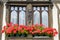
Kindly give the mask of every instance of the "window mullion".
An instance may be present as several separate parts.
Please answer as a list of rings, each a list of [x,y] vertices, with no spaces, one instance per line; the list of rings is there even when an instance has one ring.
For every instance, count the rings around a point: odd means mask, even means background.
[[[40,6],[40,24],[42,24],[42,11]]]
[[[9,11],[10,15],[9,13],[9,24],[11,21],[11,11],[12,13],[11,8],[10,6],[9,9],[10,7]]]
[[[17,22],[19,25],[19,8],[18,6],[17,15],[18,15],[17,18],[18,21]]]

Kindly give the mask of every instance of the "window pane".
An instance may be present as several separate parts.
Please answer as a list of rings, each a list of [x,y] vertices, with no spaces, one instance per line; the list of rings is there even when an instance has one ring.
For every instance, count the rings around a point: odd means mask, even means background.
[[[48,26],[48,12],[44,11],[42,13],[42,24],[45,24],[43,25]]]
[[[26,10],[25,6],[24,8],[23,6],[23,10]]]
[[[36,10],[34,13],[34,24],[40,24],[40,15],[39,11]]]
[[[19,7],[19,10],[22,10],[22,7]]]
[[[14,7],[11,7],[11,10],[14,10]]]
[[[48,7],[44,7],[46,8],[44,9],[48,11]]]
[[[36,10],[36,7],[33,7],[33,10]]]
[[[18,23],[17,22],[17,12],[16,11],[12,11],[11,14],[11,22],[14,24]]]
[[[41,7],[41,10],[44,10],[44,7]]]
[[[19,25],[25,25],[25,12],[22,10],[19,14]]]
[[[18,7],[15,7],[15,10],[18,10]]]
[[[40,10],[40,7],[37,7],[37,10]]]

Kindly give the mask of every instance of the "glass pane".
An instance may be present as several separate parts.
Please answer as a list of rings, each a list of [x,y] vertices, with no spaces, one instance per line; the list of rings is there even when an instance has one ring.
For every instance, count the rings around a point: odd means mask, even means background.
[[[40,7],[37,7],[37,10],[40,10]]]
[[[48,7],[44,7],[46,8],[44,9],[48,11]]]
[[[42,7],[41,10],[44,10],[44,7]]]
[[[22,10],[22,7],[19,7],[19,10]]]
[[[23,7],[23,10],[26,10],[26,7]]]
[[[17,22],[17,12],[16,11],[12,11],[11,14],[11,22],[14,24],[18,23]]]
[[[18,7],[15,7],[15,10],[18,10]]]
[[[23,11],[22,10],[19,14],[19,25],[25,25],[25,12]]]
[[[14,10],[14,7],[11,7],[11,10]]]
[[[37,11],[35,11],[34,14],[34,24],[40,24],[40,13]]]
[[[42,24],[46,26],[48,26],[48,12],[44,11],[42,13]]]
[[[33,10],[36,10],[36,7],[33,7]]]

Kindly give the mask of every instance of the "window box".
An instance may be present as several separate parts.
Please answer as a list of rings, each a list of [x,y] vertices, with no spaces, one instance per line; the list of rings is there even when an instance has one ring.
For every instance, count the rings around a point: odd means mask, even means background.
[[[50,37],[51,38],[57,34],[57,32],[55,28],[52,28],[48,27],[48,28],[41,24],[39,26],[38,24],[34,25],[30,26],[32,25],[29,26],[21,25],[18,26],[18,24],[14,24],[10,23],[11,24],[7,24],[6,27],[5,25],[2,31],[0,32],[4,33],[4,31],[7,36],[5,37],[13,37],[11,38],[16,37],[20,37],[21,39],[21,37],[26,38],[42,38],[40,37],[45,38],[46,36],[46,38]],[[19,36],[19,35],[20,35],[21,36]]]
[[[38,36],[34,37],[29,37],[31,36],[27,37],[6,37],[6,40],[53,40],[53,37],[51,38],[47,36],[42,36],[36,37]]]

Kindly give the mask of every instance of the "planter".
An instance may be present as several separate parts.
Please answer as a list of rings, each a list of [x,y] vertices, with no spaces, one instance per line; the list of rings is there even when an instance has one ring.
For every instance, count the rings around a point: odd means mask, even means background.
[[[27,37],[29,35],[25,34],[9,34],[11,35],[6,35],[6,37]]]
[[[27,36],[29,37],[6,37],[6,40],[52,40],[54,39],[47,36],[38,36],[40,37],[36,36],[35,37],[29,36],[31,37]]]
[[[25,34],[22,34],[21,37],[27,37],[29,35]]]
[[[13,26],[11,22],[9,25],[8,23],[5,27],[4,25],[4,29],[0,32],[4,33],[5,32],[7,36],[6,35],[6,40],[52,40],[52,38],[54,35],[55,37],[57,33],[58,34],[57,30],[54,28],[50,28],[52,27],[45,28],[42,24],[38,25],[39,24],[35,25],[28,26],[24,25],[22,25],[14,24]],[[32,36],[27,36],[30,35]],[[8,34],[9,34],[9,35],[8,36]],[[48,37],[47,38],[47,36],[48,36]]]
[[[33,34],[32,37],[54,37],[52,35],[44,34]]]

